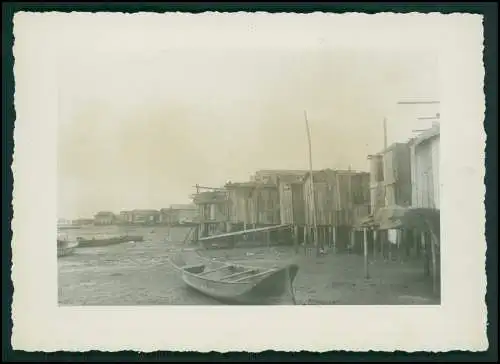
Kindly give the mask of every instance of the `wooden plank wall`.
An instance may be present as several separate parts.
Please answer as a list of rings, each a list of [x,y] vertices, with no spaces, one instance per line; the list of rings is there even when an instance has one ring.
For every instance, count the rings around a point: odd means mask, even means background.
[[[257,188],[254,192],[254,210],[256,210],[257,220],[256,218],[257,224],[272,225],[281,223],[280,214],[280,201],[279,197],[278,186],[272,187],[266,186],[268,187],[261,187]]]
[[[304,192],[302,184],[292,184],[292,194],[293,216],[293,224],[304,225],[305,223],[305,211]]]
[[[280,210],[280,219],[282,224],[294,224],[293,196],[292,183],[288,182],[280,182],[279,185]]]
[[[318,226],[352,226],[358,218],[365,217],[369,214],[370,204],[369,173],[358,174],[351,172],[326,171],[324,175],[319,175],[317,180],[314,185],[316,220]],[[312,208],[310,190],[312,179],[308,178],[304,183],[303,192],[305,199],[305,222],[309,225],[313,225],[313,210]]]

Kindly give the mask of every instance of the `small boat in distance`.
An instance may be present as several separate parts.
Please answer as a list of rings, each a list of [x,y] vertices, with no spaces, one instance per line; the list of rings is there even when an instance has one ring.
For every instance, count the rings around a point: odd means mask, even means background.
[[[73,254],[75,250],[79,243],[75,243],[71,244],[68,240],[58,238],[57,241],[57,256],[60,257],[67,256]]]
[[[75,225],[61,225],[57,227],[57,229],[62,231],[65,230],[74,230],[81,229],[81,226]]]
[[[123,236],[98,238],[94,237],[90,239],[87,239],[80,237],[77,238],[78,243],[78,247],[84,248],[87,247],[99,247],[118,244],[129,242],[138,242],[143,241],[143,236],[133,236],[125,235]]]
[[[279,301],[288,293],[294,304],[293,283],[299,268],[297,264],[290,263],[280,267],[253,267],[241,264],[208,261],[193,265],[186,264],[182,257],[169,258],[170,264],[181,273],[183,281],[190,287],[204,294],[222,302],[244,304],[262,304]]]

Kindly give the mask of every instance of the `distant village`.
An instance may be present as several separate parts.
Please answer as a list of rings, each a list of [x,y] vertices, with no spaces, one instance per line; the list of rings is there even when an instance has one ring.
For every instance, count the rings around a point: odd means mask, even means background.
[[[106,211],[99,212],[92,218],[59,223],[106,225],[118,224],[163,225],[194,224],[198,226],[198,238],[228,232],[278,225],[291,225],[301,241],[306,242],[310,240],[313,225],[319,241],[325,244],[351,240],[350,235],[362,219],[376,213],[378,209],[389,206],[420,207],[439,209],[439,142],[440,132],[439,123],[434,123],[433,127],[422,132],[408,141],[395,143],[367,157],[368,172],[364,171],[328,169],[311,171],[305,170],[259,170],[246,181],[227,183],[223,186],[192,186],[196,189],[191,197],[194,204],[184,205],[175,205],[159,210],[142,210],[122,211],[117,214]]]
[[[112,225],[168,225],[189,224],[194,222],[198,216],[197,207],[193,204],[179,204],[158,210],[150,209],[136,209],[128,211],[122,211],[117,214],[110,211],[101,211],[95,214],[93,218],[87,218],[71,220],[63,219],[59,219],[58,224],[61,226]]]

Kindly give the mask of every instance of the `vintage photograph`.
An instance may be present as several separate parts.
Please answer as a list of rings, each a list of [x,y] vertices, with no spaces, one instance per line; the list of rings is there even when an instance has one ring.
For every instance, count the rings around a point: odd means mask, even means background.
[[[14,132],[12,221],[13,347],[30,351],[235,351],[405,351],[480,350],[488,347],[486,293],[484,81],[482,16],[470,14],[254,13],[164,13],[76,12],[17,13],[14,19],[15,128]]]
[[[440,180],[439,176],[440,100],[436,54],[431,52],[352,47],[323,47],[302,49],[241,47],[168,47],[159,41],[140,51],[129,51],[126,43],[110,50],[65,54],[58,70],[58,237],[57,241],[59,305],[218,305],[222,304],[343,305],[440,304]]]

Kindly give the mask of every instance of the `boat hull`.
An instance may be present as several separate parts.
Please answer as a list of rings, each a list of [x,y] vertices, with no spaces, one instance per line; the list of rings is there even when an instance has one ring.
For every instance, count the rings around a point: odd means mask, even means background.
[[[58,247],[57,251],[57,255],[58,257],[62,257],[66,256],[71,255],[75,252],[76,247]]]
[[[212,279],[204,277],[192,272],[193,268],[188,271],[181,268],[182,274],[182,278],[186,285],[197,291],[222,302],[228,303],[253,305],[275,303],[281,303],[284,297],[288,292],[293,301],[292,285],[298,270],[298,265],[292,264],[283,268],[275,270],[263,275],[257,280],[249,280],[245,282],[230,282],[216,279]],[[199,265],[199,270],[201,274],[207,268],[203,265]]]
[[[90,239],[86,240],[82,239],[79,240],[79,247],[85,248],[88,247],[100,247],[119,244],[133,241],[137,242],[139,241],[143,241],[143,237],[141,236],[126,236],[128,237],[124,237],[105,239]]]

